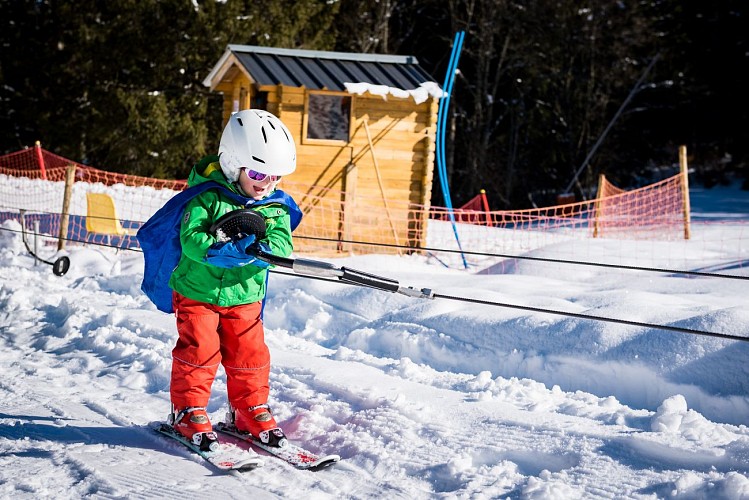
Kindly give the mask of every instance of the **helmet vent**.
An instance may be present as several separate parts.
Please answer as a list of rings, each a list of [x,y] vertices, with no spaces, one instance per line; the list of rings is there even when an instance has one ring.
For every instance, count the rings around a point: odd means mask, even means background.
[[[285,130],[282,129],[282,130],[286,136],[287,139],[290,143],[291,141],[291,140],[288,134]]]
[[[265,131],[263,126],[262,128],[261,126],[261,130],[263,137],[264,141],[267,145],[268,141],[267,136]]]
[[[243,122],[242,122],[241,118],[237,118],[237,120],[240,126],[243,126]]]
[[[255,156],[252,156],[252,159],[260,163],[266,164],[265,163],[265,161]]]
[[[275,130],[276,127],[273,125],[272,121],[269,120],[267,123]]]

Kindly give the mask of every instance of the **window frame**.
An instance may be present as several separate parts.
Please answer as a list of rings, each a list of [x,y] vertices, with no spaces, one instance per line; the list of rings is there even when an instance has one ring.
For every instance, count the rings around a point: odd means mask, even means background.
[[[304,144],[342,146],[349,144],[351,140],[351,135],[354,112],[354,96],[348,92],[342,91],[316,91],[308,90],[305,94],[303,118],[303,127],[301,141]],[[309,101],[311,95],[319,95],[332,97],[337,96],[350,98],[349,115],[348,127],[346,140],[338,139],[322,139],[308,138],[309,112]]]

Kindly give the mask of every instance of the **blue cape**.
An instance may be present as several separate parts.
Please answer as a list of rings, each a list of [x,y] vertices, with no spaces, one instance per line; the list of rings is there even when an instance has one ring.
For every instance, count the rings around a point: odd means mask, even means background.
[[[291,231],[295,230],[301,221],[302,213],[294,200],[286,193],[280,190],[274,191],[269,197],[258,201],[238,195],[219,183],[212,181],[208,181],[189,188],[179,193],[172,198],[150,218],[138,231],[136,237],[143,251],[145,264],[141,289],[161,312],[172,313],[172,291],[168,284],[169,280],[181,257],[180,228],[183,213],[188,202],[197,195],[209,189],[218,189],[239,204],[247,206],[260,206],[270,203],[279,203],[289,207],[291,222]]]

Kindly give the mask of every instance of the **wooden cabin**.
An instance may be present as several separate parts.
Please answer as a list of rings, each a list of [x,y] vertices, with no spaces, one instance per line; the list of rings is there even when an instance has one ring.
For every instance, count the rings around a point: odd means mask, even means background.
[[[297,171],[282,180],[281,188],[293,195],[306,214],[300,228],[301,234],[336,240],[328,249],[353,250],[347,240],[425,247],[425,219],[430,203],[434,164],[436,127],[440,89],[412,56],[382,55],[284,49],[230,44],[203,83],[212,90],[222,93],[224,122],[236,111],[252,108],[265,109],[277,115],[293,133],[297,148]],[[301,241],[304,247],[310,248],[309,242]],[[357,251],[376,251],[357,247]]]

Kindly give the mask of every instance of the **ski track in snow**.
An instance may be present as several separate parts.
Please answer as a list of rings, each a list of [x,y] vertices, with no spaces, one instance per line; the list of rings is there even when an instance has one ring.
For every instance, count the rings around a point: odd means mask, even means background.
[[[0,498],[269,498],[290,497],[337,498],[749,498],[749,429],[745,426],[749,372],[735,373],[735,366],[746,366],[747,346],[719,340],[699,340],[656,332],[638,336],[633,329],[435,301],[420,301],[371,290],[310,282],[298,277],[273,276],[266,315],[266,337],[272,352],[271,405],[290,438],[313,451],[341,454],[340,464],[320,472],[299,471],[269,456],[264,467],[248,473],[225,475],[175,443],[164,440],[146,427],[149,422],[165,418],[169,405],[170,352],[176,337],[172,316],[157,312],[139,291],[143,257],[80,249],[68,276],[57,279],[46,266],[35,266],[14,241],[0,247],[0,361],[4,375],[0,384]],[[657,323],[671,313],[673,322],[697,328],[707,318],[749,326],[741,283],[695,284],[691,293],[655,292],[661,281],[633,288],[629,295],[616,294],[614,285],[599,284],[597,290],[586,289],[583,276],[556,295],[537,293],[553,280],[522,275],[497,277],[491,289],[480,288],[481,278],[437,270],[430,277],[457,295],[459,282],[467,295],[512,303],[519,296],[551,308],[602,312],[614,316],[653,301],[678,312],[644,311]],[[626,361],[631,353],[656,357],[658,348],[682,376],[664,376],[651,364],[633,365]],[[213,421],[222,420],[225,409],[225,378],[220,370],[208,409]],[[727,394],[715,389],[726,375],[710,358],[734,360]],[[533,352],[530,348],[536,330],[565,340]],[[593,377],[588,386],[566,391],[553,381],[583,384],[574,370],[588,371]],[[735,423],[713,422],[686,403],[694,401]],[[402,271],[416,283],[427,276],[405,262]],[[723,307],[690,308],[696,294]],[[351,261],[354,268],[379,262],[376,257]],[[594,355],[574,357],[584,348]]]

